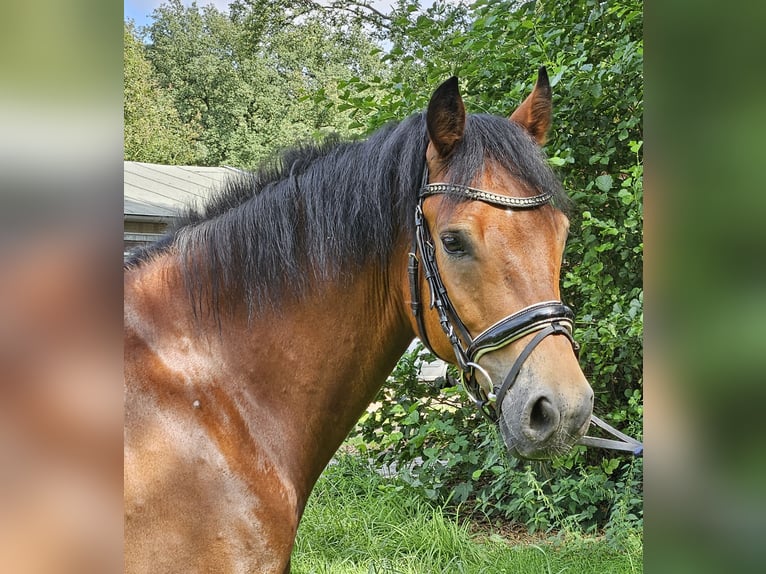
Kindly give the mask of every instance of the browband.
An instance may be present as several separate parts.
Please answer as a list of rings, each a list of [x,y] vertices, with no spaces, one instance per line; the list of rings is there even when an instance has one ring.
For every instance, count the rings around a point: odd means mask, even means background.
[[[434,183],[432,184],[426,184],[421,187],[419,197],[422,198],[432,195],[441,194],[458,195],[466,197],[470,199],[484,202],[489,204],[520,209],[538,207],[547,203],[552,199],[553,195],[551,191],[546,191],[534,196],[528,197],[524,197],[506,196],[466,186],[442,183]]]

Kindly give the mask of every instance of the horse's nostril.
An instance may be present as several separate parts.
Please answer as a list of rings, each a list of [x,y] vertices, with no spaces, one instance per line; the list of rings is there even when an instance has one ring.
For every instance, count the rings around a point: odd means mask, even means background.
[[[551,427],[555,425],[555,412],[549,400],[545,397],[540,397],[534,404],[530,413],[530,429],[537,432],[544,432]]]
[[[541,396],[531,402],[531,407],[527,412],[529,413],[527,421],[524,427],[524,431],[528,438],[533,441],[539,443],[545,441],[557,430],[561,418],[561,414],[555,406],[551,399],[546,396]]]

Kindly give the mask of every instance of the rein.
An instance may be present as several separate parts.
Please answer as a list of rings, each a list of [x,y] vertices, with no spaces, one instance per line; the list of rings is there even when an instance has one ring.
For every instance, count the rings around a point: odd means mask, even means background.
[[[409,256],[408,271],[411,296],[411,309],[416,319],[418,336],[431,353],[438,357],[427,336],[420,295],[419,280],[421,265],[430,293],[429,308],[436,309],[441,327],[452,347],[460,370],[460,379],[469,396],[484,416],[494,423],[498,423],[504,397],[515,382],[524,363],[533,351],[546,337],[560,335],[568,339],[576,356],[579,356],[579,344],[573,339],[574,312],[560,301],[546,301],[529,306],[498,321],[473,338],[452,304],[439,272],[435,256],[435,245],[423,215],[423,203],[426,197],[439,194],[457,195],[497,207],[509,209],[533,209],[549,203],[552,198],[552,192],[544,192],[531,197],[509,197],[462,185],[439,183],[428,184],[428,170],[426,165],[415,211],[415,235]],[[536,334],[518,356],[502,383],[496,386],[488,373],[477,363],[482,356],[502,348],[532,333]],[[618,431],[592,414],[591,421],[619,439],[619,441],[585,436],[578,442],[584,445],[628,451],[640,456],[643,451],[643,444]],[[483,385],[476,376],[476,370],[483,374],[487,382]]]

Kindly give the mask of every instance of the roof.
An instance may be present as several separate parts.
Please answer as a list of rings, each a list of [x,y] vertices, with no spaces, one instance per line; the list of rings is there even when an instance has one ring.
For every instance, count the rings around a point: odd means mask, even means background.
[[[242,172],[234,167],[172,166],[129,161],[124,161],[124,217],[129,218],[171,218],[177,216],[182,209],[189,205],[199,204],[224,182],[226,178]]]

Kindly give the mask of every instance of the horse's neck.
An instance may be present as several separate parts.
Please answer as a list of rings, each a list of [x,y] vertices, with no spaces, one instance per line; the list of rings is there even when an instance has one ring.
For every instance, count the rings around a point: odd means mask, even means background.
[[[298,307],[279,324],[271,326],[283,332],[278,339],[286,352],[278,353],[287,364],[275,366],[281,376],[283,388],[279,390],[286,401],[283,405],[289,421],[305,436],[312,448],[317,448],[313,469],[320,472],[356,421],[370,403],[412,338],[412,334],[400,312],[401,306],[392,302],[393,288],[390,293],[371,292],[369,282],[361,282],[349,289],[330,290],[321,296],[321,301]]]
[[[283,305],[279,311],[264,311],[248,321],[245,312],[233,318],[224,313],[219,327],[215,319],[194,318],[182,281],[173,270],[145,271],[126,292],[129,312],[138,318],[130,321],[140,326],[142,314],[152,326],[140,337],[151,340],[154,355],[169,369],[181,372],[187,388],[194,388],[197,408],[234,410],[272,461],[295,485],[299,501],[304,501],[316,478],[382,384],[413,335],[407,319],[403,299],[401,273],[405,268],[404,262],[393,261],[391,273],[370,272],[361,274],[347,286],[325,286],[305,300]]]

